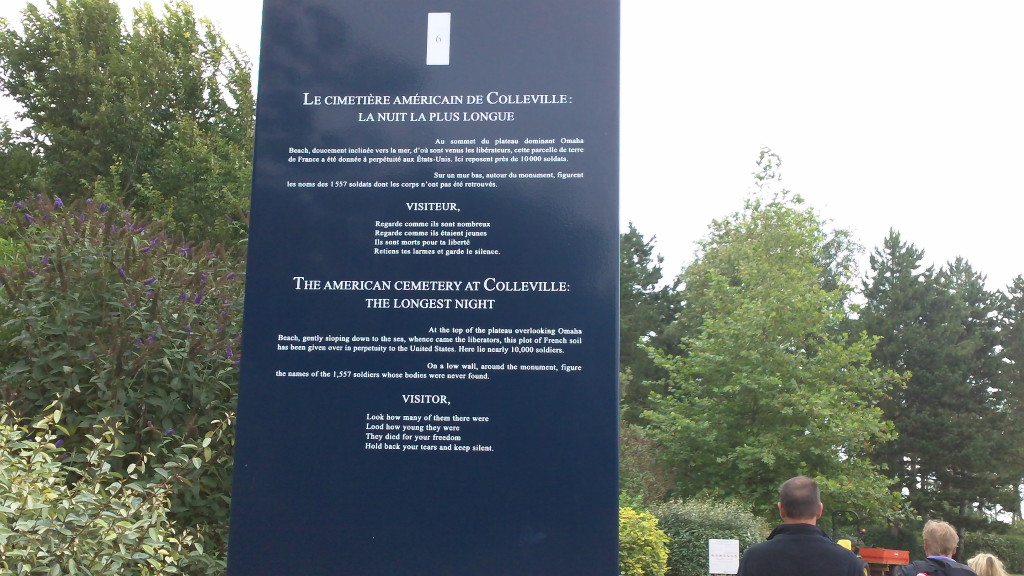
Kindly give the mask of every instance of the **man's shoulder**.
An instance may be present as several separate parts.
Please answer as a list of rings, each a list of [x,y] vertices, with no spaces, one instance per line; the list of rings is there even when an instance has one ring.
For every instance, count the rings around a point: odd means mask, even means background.
[[[744,553],[744,557],[763,557],[790,551],[797,551],[802,555],[807,555],[834,563],[841,563],[845,560],[851,563],[860,563],[855,554],[831,540],[821,529],[813,526],[805,526],[783,525],[776,529],[767,540],[750,546]]]
[[[777,532],[769,540],[752,545],[744,552],[740,563],[739,576],[791,576],[795,574],[828,574],[840,576],[864,576],[863,563],[852,552],[828,539],[824,533],[805,529],[798,534],[791,531]]]
[[[932,576],[977,576],[975,572],[969,566],[955,562],[930,558],[928,559],[915,561],[903,567],[900,572],[900,576],[917,576],[921,575]]]

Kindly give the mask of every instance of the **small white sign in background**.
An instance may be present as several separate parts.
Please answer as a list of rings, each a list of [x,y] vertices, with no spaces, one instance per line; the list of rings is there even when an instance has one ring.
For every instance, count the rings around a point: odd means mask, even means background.
[[[708,544],[709,552],[709,574],[737,574],[738,572],[740,555],[739,550],[739,541],[734,539],[710,539]]]

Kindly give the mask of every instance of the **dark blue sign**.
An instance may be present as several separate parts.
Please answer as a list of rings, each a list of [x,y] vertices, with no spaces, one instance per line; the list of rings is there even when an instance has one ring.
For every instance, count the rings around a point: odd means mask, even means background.
[[[333,575],[616,575],[617,569],[618,2],[600,0],[408,1],[265,0],[244,340],[229,561],[232,576]]]

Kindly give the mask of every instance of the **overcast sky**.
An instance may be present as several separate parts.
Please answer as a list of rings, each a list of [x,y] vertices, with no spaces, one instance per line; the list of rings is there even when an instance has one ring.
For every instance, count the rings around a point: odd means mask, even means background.
[[[645,236],[655,236],[670,275],[690,260],[710,221],[740,209],[750,189],[758,151],[765,145],[782,157],[782,186],[803,196],[824,217],[849,230],[868,251],[879,245],[891,226],[924,251],[927,261],[940,265],[961,255],[988,278],[990,288],[1002,288],[1024,271],[1024,1],[863,0],[853,3],[783,0],[721,2],[626,0],[622,1],[621,223],[634,222]],[[257,60],[262,2],[230,3],[221,0],[192,0],[197,14],[212,19],[228,39]],[[0,16],[16,20],[25,0],[2,0]],[[136,6],[138,0],[120,0],[123,5]]]

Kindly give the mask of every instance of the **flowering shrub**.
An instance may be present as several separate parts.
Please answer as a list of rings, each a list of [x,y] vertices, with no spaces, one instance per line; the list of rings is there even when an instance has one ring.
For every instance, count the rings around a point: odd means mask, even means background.
[[[133,472],[148,458],[163,462],[176,458],[181,446],[203,441],[216,424],[235,412],[241,322],[243,253],[176,243],[156,227],[140,221],[129,211],[102,202],[85,200],[65,204],[60,198],[39,197],[14,204],[6,221],[17,226],[19,264],[0,269],[0,317],[3,321],[0,380],[0,395],[17,417],[36,418],[56,401],[64,409],[61,436],[69,464],[80,463],[93,444],[90,437],[108,437],[113,448],[106,458],[113,474]],[[198,466],[174,486],[170,517],[189,526],[216,526],[206,533],[219,539],[208,547],[223,549],[230,491],[232,429],[204,445],[217,466]]]

